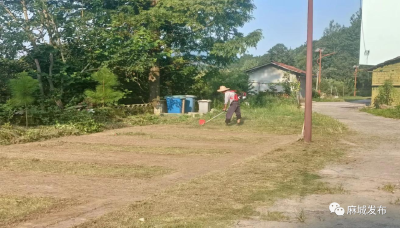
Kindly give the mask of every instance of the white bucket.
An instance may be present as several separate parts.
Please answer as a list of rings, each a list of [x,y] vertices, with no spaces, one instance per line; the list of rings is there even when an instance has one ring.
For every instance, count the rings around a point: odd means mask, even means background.
[[[209,113],[211,109],[211,102],[213,101],[209,100],[200,100],[198,101],[199,105],[199,113],[204,113],[202,114]]]

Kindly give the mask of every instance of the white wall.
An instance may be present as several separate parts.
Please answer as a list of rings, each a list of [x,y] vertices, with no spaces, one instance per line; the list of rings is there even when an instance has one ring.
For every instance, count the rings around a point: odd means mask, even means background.
[[[360,65],[376,65],[399,56],[400,56],[400,0],[363,0],[363,31],[361,31],[360,58]],[[366,49],[370,51],[369,56],[364,55]]]
[[[249,73],[249,81],[252,82],[253,90],[253,92],[263,92],[269,89],[269,85],[267,84],[273,84],[280,83],[284,81],[284,73],[286,72],[278,68],[271,66],[267,66],[269,67],[263,67]],[[283,92],[283,87],[279,85],[276,86],[277,92]],[[295,75],[294,74],[290,74],[290,78],[292,82],[293,81],[297,80]]]

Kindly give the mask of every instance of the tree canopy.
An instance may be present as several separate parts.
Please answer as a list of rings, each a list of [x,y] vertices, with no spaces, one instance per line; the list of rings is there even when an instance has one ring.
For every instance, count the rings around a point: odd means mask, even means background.
[[[77,94],[81,94],[95,85],[89,76],[102,67],[108,67],[117,75],[124,88],[133,91],[130,98],[133,102],[150,100],[161,95],[160,91],[165,92],[170,84],[186,81],[191,83],[201,67],[216,67],[225,66],[233,62],[239,54],[245,53],[247,48],[256,46],[262,35],[260,29],[245,35],[237,30],[252,19],[252,12],[255,7],[252,0],[218,0],[212,1],[190,0],[63,0],[22,0],[18,1],[0,1],[0,31],[0,53],[5,60],[23,59],[31,65],[31,69],[39,83],[41,97],[50,97],[59,103],[67,102]]]

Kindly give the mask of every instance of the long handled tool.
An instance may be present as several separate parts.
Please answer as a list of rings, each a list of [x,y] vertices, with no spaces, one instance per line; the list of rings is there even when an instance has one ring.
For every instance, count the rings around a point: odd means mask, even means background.
[[[203,119],[201,119],[199,120],[199,124],[202,125],[202,126],[218,117],[226,112],[224,111],[214,117],[207,121]]]

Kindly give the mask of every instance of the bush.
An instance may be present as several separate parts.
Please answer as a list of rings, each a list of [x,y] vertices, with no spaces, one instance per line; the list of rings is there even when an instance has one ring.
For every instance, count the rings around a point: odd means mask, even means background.
[[[0,104],[0,124],[3,124],[11,122],[14,116],[15,109],[10,106],[11,105],[4,104]]]
[[[312,91],[312,98],[315,99],[322,97],[321,96],[318,92],[319,91],[313,90]]]
[[[85,133],[94,133],[102,131],[104,125],[97,122],[93,119],[90,119],[90,120],[78,122],[72,122],[69,124],[80,131],[80,132]]]
[[[73,126],[63,125],[58,125],[47,127],[49,126],[44,126],[37,128],[32,128],[16,127],[11,125],[9,123],[3,124],[0,128],[0,145],[5,145],[31,142],[41,140],[51,139],[52,138],[73,135],[79,135],[82,133]]]
[[[247,102],[253,107],[265,107],[277,105],[286,104],[292,104],[290,105],[297,104],[297,103],[295,98],[291,97],[274,96],[267,92],[263,92],[258,94],[249,96]]]
[[[351,95],[353,91],[353,84],[349,84],[343,81],[341,81],[333,79],[323,79],[321,82],[321,89],[320,87],[321,92],[329,96],[336,96]]]
[[[380,108],[381,105],[392,105],[392,102],[393,104],[395,94],[394,93],[394,88],[392,80],[385,80],[384,84],[383,85],[379,87],[379,92],[378,96],[374,99],[374,105],[376,108]]]

